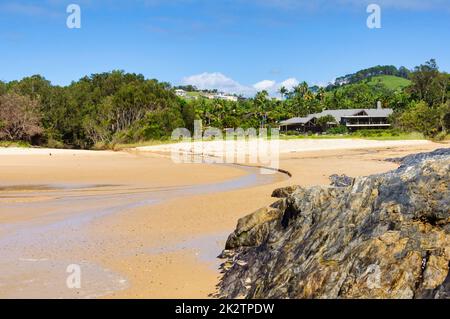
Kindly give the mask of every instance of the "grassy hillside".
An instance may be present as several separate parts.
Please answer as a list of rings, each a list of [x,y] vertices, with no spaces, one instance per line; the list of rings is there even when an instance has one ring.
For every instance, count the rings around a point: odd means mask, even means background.
[[[411,81],[407,79],[395,76],[385,75],[381,75],[383,76],[379,76],[373,77],[370,81],[366,82],[370,85],[373,85],[382,84],[388,88],[389,89],[395,91],[400,90],[410,85]]]
[[[193,98],[201,97],[201,96],[200,92],[196,92],[192,91],[194,92],[188,92],[186,93],[188,97]]]

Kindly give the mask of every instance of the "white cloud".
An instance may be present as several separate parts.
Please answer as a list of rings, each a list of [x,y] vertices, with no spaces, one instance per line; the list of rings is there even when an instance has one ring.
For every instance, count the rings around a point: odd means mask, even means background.
[[[291,90],[300,83],[299,82],[296,78],[290,78],[278,83],[276,81],[270,80],[264,80],[257,83],[252,86],[257,90],[255,91],[260,91],[264,90],[268,91],[270,95],[275,96],[279,94],[279,91],[281,87],[285,87],[287,90]]]
[[[295,9],[312,10],[329,9],[347,7],[363,7],[369,5],[367,4],[375,3],[383,7],[388,8],[408,10],[450,10],[450,2],[446,0],[378,0],[374,2],[373,0],[318,0],[314,1],[308,0],[253,0],[253,2],[260,5],[264,5],[274,7],[281,9],[286,9],[290,10]]]
[[[270,91],[276,86],[276,82],[275,81],[267,80],[263,80],[253,85],[254,88],[259,91],[264,91],[262,90]]]
[[[19,2],[6,2],[1,4],[0,5],[0,12],[4,12],[4,13],[21,15],[35,17],[50,17],[54,18],[58,17],[62,17],[65,12],[60,12],[56,11],[53,7],[49,7],[44,4],[21,3]]]
[[[299,85],[299,81],[295,78],[290,78],[280,83],[278,89],[282,87],[284,87],[289,90],[291,90],[295,87]]]
[[[196,86],[199,89],[216,89],[223,92],[230,93],[243,94],[245,95],[251,92],[251,88],[246,87],[237,82],[221,73],[220,72],[210,73],[205,72],[201,74],[186,77],[182,80],[183,84]]]
[[[365,6],[372,3],[375,3],[383,7],[398,9],[413,10],[431,10],[450,9],[450,4],[448,0],[426,0],[428,1],[420,0],[378,0],[374,2],[373,0],[339,0],[343,4],[349,4],[358,6],[363,5]]]
[[[219,72],[209,73],[205,72],[205,73],[190,76],[183,78],[182,83],[185,85],[191,85],[195,86],[199,89],[216,89],[222,92],[236,94],[241,94],[245,96],[253,96],[258,92],[264,90],[268,91],[270,95],[277,96],[280,88],[284,86],[289,90],[291,90],[300,83],[296,78],[289,78],[279,83],[273,80],[263,80],[251,85],[244,85],[230,78]]]

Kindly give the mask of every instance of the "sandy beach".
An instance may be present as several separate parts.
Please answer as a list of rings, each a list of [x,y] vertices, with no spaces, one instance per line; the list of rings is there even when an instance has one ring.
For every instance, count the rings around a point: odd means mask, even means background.
[[[37,298],[207,298],[214,293],[219,276],[217,256],[223,248],[227,236],[234,228],[238,219],[274,201],[270,196],[275,188],[296,184],[306,186],[329,184],[328,177],[333,174],[356,176],[385,172],[397,167],[383,159],[446,147],[446,145],[423,141],[307,140],[283,141],[280,145],[280,168],[292,173],[291,179],[285,174],[260,175],[260,169],[233,165],[187,164],[174,164],[169,155],[170,146],[157,146],[122,152],[105,152],[35,149],[0,149],[0,248],[2,255],[0,262],[0,298],[32,297]],[[66,285],[67,266],[72,264],[80,265],[82,272],[82,289],[68,289]]]

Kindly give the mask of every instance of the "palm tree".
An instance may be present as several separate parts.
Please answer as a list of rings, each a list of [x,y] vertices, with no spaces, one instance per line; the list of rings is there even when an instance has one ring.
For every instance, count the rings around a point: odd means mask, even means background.
[[[317,92],[317,95],[316,95],[318,99],[321,103],[323,103],[325,96],[325,94],[326,92],[324,87],[320,87]]]
[[[288,92],[288,91],[285,86],[282,86],[279,90],[280,96],[281,94],[281,99],[285,99],[284,98]]]
[[[261,126],[263,125],[266,106],[267,102],[268,104],[269,93],[265,90],[262,91],[257,93],[255,97],[254,101],[256,108],[256,112],[259,119],[261,119]]]
[[[302,98],[309,92],[309,87],[307,83],[306,82],[302,82],[302,83],[295,87],[294,90],[295,94]]]
[[[294,96],[293,94],[295,104],[297,109],[297,116],[306,115],[307,111],[305,108],[306,103],[311,99],[311,95],[312,93],[309,88],[308,84],[305,82],[300,83],[302,84],[297,85],[294,89]]]

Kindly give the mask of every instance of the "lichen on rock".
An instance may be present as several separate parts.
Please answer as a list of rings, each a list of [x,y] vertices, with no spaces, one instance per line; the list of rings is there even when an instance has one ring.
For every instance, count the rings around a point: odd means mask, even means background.
[[[274,204],[240,220],[236,231],[229,236],[223,256],[227,258],[223,268],[224,275],[219,285],[219,297],[230,298],[448,298],[450,294],[449,270],[450,252],[450,151],[440,151],[430,155],[423,154],[400,161],[399,169],[383,174],[357,178],[348,187],[292,187],[274,192],[275,196],[281,198]]]

